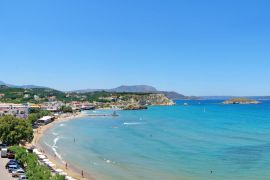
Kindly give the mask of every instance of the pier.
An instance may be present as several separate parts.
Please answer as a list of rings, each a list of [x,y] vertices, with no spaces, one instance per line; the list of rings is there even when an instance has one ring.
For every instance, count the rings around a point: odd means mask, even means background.
[[[116,112],[115,112],[111,114],[88,114],[88,116],[93,117],[116,117],[120,115],[116,114]]]

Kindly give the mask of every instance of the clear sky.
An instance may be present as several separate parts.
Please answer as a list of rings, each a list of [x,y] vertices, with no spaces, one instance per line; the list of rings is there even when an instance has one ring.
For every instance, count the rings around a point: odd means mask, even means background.
[[[62,90],[69,90],[89,88],[110,88],[122,85],[145,84],[151,85],[161,90],[174,90],[187,95],[270,95],[270,1],[250,0],[168,0],[47,0],[9,0],[0,2],[0,80],[14,84],[30,84],[43,85]]]

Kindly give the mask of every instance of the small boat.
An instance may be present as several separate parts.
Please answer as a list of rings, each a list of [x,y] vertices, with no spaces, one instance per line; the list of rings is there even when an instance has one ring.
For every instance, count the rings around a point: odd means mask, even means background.
[[[185,106],[186,106],[190,105],[187,103],[182,104]]]

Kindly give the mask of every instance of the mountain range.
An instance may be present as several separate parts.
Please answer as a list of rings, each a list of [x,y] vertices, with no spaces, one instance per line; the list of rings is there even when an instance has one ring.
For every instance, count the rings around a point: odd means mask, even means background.
[[[71,91],[72,92],[79,93],[96,92],[100,91],[113,92],[122,92],[141,93],[161,93],[168,97],[169,98],[174,100],[187,99],[191,99],[188,97],[173,91],[160,91],[158,90],[154,87],[147,85],[137,85],[129,86],[123,85],[118,87],[110,89],[87,89]],[[27,88],[31,89],[38,88],[46,88],[48,87],[33,85],[15,85],[6,83],[2,81],[0,81],[0,85],[2,85],[14,88]]]
[[[169,98],[174,100],[187,99],[189,98],[185,96],[176,92],[172,91],[160,91],[155,88],[155,87],[147,85],[133,85],[131,86],[123,85],[118,87],[110,89],[88,89],[72,91],[78,93],[94,92],[98,91],[115,92],[125,92],[142,93],[161,93],[168,97]]]
[[[43,86],[31,85],[18,85],[8,84],[2,81],[0,81],[0,85],[4,86],[2,85],[14,88],[30,88],[28,89],[35,88],[47,88]]]
[[[72,91],[75,92],[79,93],[92,92],[100,91],[113,92],[135,92],[133,93],[138,92],[155,92],[159,91],[155,88],[151,86],[145,85],[139,85],[127,86],[123,85],[115,88],[109,89],[87,89]]]

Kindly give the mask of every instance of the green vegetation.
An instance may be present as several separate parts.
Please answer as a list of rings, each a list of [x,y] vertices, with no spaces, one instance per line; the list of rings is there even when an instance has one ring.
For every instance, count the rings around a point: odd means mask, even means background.
[[[65,179],[64,176],[60,176],[60,175],[53,176],[50,170],[47,166],[41,165],[38,161],[38,159],[36,155],[31,153],[28,153],[25,148],[17,146],[13,146],[9,148],[11,150],[16,153],[15,157],[18,162],[25,168],[27,177],[30,179],[28,180],[63,180]]]
[[[17,103],[28,103],[26,102],[35,103],[40,103],[49,101],[49,97],[53,97],[53,96],[57,97],[57,99],[61,100],[65,100],[66,93],[52,89],[46,88],[36,88],[30,89],[16,88],[12,88],[4,86],[1,86],[0,89],[0,94],[4,94],[4,97],[0,98],[1,103],[2,102]]]
[[[12,88],[5,86],[0,86],[0,94],[4,94],[4,96],[0,98],[0,102],[13,103],[39,103],[48,102],[50,99],[65,102],[77,101],[102,102],[112,102],[109,100],[103,99],[101,98],[111,97],[109,96],[121,97],[119,96],[126,97],[127,99],[131,96],[140,96],[149,95],[149,93],[125,93],[127,92],[120,93],[116,93],[101,91],[97,92],[79,93],[67,93],[52,89],[46,88],[34,88],[30,89],[16,88]]]
[[[42,117],[45,116],[51,115],[51,112],[46,110],[42,110],[37,108],[30,108],[29,110],[29,114],[28,119],[31,124],[35,124],[33,123],[35,122]]]
[[[10,145],[19,144],[22,140],[30,142],[32,140],[33,136],[33,130],[31,125],[28,121],[21,119],[16,118],[12,116],[4,116],[0,118],[0,137],[1,141]]]
[[[73,111],[71,107],[69,106],[62,106],[60,109],[61,112],[66,113],[72,113]]]

